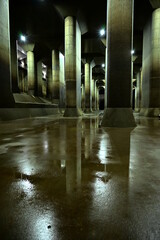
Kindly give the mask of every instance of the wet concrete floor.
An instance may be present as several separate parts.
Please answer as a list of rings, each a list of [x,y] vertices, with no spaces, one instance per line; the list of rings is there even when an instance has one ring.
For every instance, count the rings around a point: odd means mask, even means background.
[[[109,240],[127,240],[160,240],[160,121],[156,119],[136,118],[138,125],[135,129],[123,129],[99,128],[100,117],[89,116],[71,119],[47,117],[13,121],[0,123],[0,239],[31,240]]]

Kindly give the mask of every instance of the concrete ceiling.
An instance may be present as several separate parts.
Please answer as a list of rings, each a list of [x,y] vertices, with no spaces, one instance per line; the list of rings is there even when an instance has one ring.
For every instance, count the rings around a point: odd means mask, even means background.
[[[107,0],[95,1],[88,0],[84,2],[79,0],[75,1],[71,0],[20,0],[12,1],[10,0],[10,16],[11,36],[11,40],[18,39],[18,35],[21,33],[27,34],[29,41],[36,42],[35,50],[38,58],[45,58],[50,57],[52,48],[59,48],[63,53],[64,45],[64,17],[71,14],[76,16],[79,22],[82,33],[82,56],[83,58],[87,57],[104,59],[105,51],[105,40],[100,39],[98,32],[101,27],[106,28],[106,16]],[[151,14],[157,0],[135,0],[134,9],[134,47],[137,58],[133,65],[136,73],[142,65],[142,44],[143,28],[147,20]],[[99,60],[97,60],[97,65],[99,65]]]

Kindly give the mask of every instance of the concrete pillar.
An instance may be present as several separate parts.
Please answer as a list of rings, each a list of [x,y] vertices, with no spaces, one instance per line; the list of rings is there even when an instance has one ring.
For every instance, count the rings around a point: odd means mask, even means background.
[[[42,75],[42,61],[38,61],[37,64],[37,94],[38,96],[42,96],[42,86],[43,82]]]
[[[47,96],[51,101],[53,98],[53,87],[52,72],[52,68],[51,67],[47,67],[47,84],[46,82],[47,88]]]
[[[85,86],[86,85],[82,84],[81,89],[81,99],[82,103],[81,101],[82,110],[86,109],[85,108]]]
[[[28,93],[32,95],[36,94],[35,93],[36,81],[35,77],[36,79],[35,74],[35,67],[34,54],[33,49],[28,49],[27,54],[27,70],[28,86]]]
[[[59,51],[57,50],[52,50],[52,73],[53,89],[53,99],[54,103],[59,104],[60,96],[60,66],[59,55]]]
[[[137,74],[136,78],[136,82],[135,97],[135,112],[140,112],[141,104],[141,72],[140,70]]]
[[[60,80],[60,88],[59,92],[60,90],[59,103],[59,107],[60,109],[64,109],[65,107],[65,82],[64,67],[64,56],[63,54],[59,52],[60,69],[60,78],[59,76]]]
[[[19,81],[19,86],[20,92],[28,92],[27,80],[27,76],[23,69],[20,68],[19,71],[19,77],[18,75]]]
[[[19,82],[18,67],[17,51],[17,41],[14,39],[12,39],[11,42],[11,76],[12,88],[12,92],[14,93],[18,93],[20,92],[19,88],[18,84],[19,86]]]
[[[95,80],[95,110],[97,110],[97,80]]]
[[[14,106],[14,101],[13,96],[11,92],[11,74],[10,67],[11,62],[10,57],[10,39],[9,16],[9,1],[7,0],[0,0],[0,107],[9,107]]]
[[[81,32],[78,23],[74,17],[70,16],[69,16],[65,18],[65,70],[66,90],[66,107],[64,115],[65,117],[76,116],[80,116],[81,114]]]
[[[85,63],[85,112],[88,113],[92,112],[92,97],[91,88],[92,72],[92,65],[89,63]]]
[[[47,82],[44,80],[43,79],[42,86],[42,93],[43,97],[45,97],[46,99],[47,95]]]
[[[95,85],[95,81],[93,78],[91,82],[92,84],[91,83],[92,87],[92,110],[95,111],[96,109],[96,102],[95,89],[96,83]]]
[[[107,3],[107,87],[106,91],[107,97],[107,104],[105,107],[104,115],[102,121],[102,127],[131,127],[135,126],[135,122],[132,111],[131,106],[131,53],[132,45],[133,23],[133,0],[123,0],[119,1],[115,0],[108,0]]]
[[[143,73],[142,86],[142,103],[141,114],[150,117],[158,116],[160,113],[160,26],[160,8],[158,8],[152,13],[152,17],[151,18],[146,25],[144,29],[143,36],[143,58],[142,69]]]
[[[100,88],[96,87],[96,107],[98,111],[99,109],[99,89]]]

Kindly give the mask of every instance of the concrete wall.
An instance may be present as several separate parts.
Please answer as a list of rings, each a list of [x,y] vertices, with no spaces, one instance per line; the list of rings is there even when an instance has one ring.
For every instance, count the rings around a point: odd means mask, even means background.
[[[0,107],[2,107],[9,106],[9,107],[14,105],[14,101],[13,97],[11,93],[11,72],[10,65],[11,61],[10,56],[10,38],[9,15],[9,1],[7,0],[0,0],[0,87]]]
[[[143,73],[142,86],[142,107],[141,114],[145,115],[146,116],[158,116],[160,113],[160,8],[158,9],[157,9],[153,12],[152,16],[146,25],[144,29],[143,38],[143,65],[142,69]]]

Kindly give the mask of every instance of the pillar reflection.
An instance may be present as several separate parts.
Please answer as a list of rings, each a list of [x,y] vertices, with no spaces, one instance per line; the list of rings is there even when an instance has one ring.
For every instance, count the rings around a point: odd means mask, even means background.
[[[129,172],[130,152],[130,136],[133,129],[134,128],[127,128],[125,129],[121,128],[117,128],[113,129],[109,128],[106,131],[109,138],[109,144],[107,148],[111,149],[110,150],[107,154],[106,159],[107,157],[107,169],[109,169],[115,173],[115,174],[122,175],[126,177],[129,177]]]
[[[65,121],[64,127],[65,131],[64,129],[65,135],[62,136],[64,136],[65,156],[65,161],[64,163],[64,159],[62,159],[61,164],[66,164],[66,190],[67,194],[72,194],[80,188],[81,184],[81,132],[82,124],[81,119],[76,119],[78,120],[70,120],[66,122]]]

